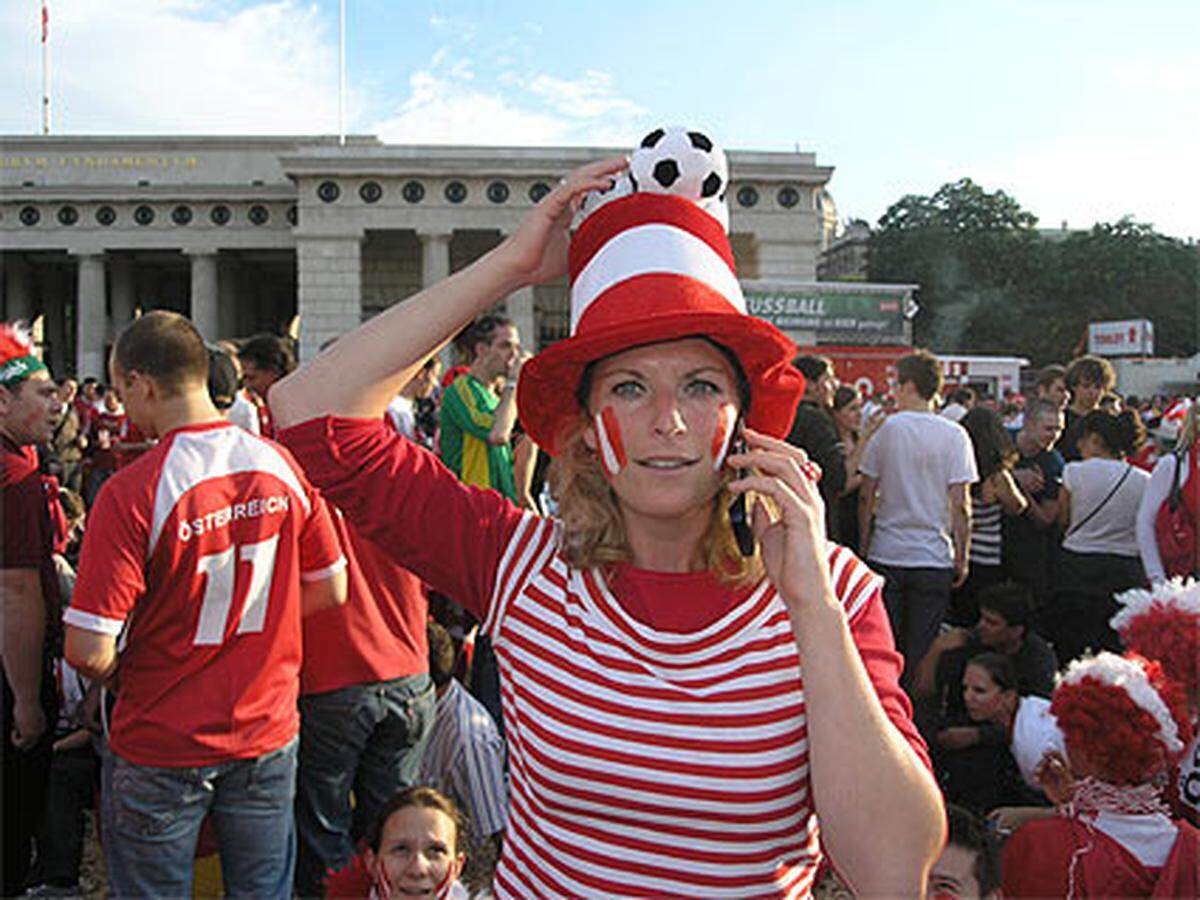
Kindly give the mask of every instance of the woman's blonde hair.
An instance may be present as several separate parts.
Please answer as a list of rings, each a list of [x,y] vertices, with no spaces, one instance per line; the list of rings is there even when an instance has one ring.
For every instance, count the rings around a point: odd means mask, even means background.
[[[1197,435],[1198,408],[1200,408],[1200,398],[1193,401],[1180,428],[1177,438],[1175,450],[1180,453],[1188,451],[1195,442]]]
[[[619,563],[630,561],[632,556],[624,521],[614,491],[605,478],[596,452],[588,448],[584,438],[589,423],[582,416],[561,444],[562,452],[552,461],[547,476],[558,507],[558,517],[562,523],[562,551],[568,563],[577,569],[609,568]],[[727,473],[712,501],[712,514],[700,548],[707,568],[723,582],[733,586],[748,586],[763,578],[764,570],[759,549],[750,557],[743,557],[738,548],[729,519],[728,508],[735,496],[725,487],[735,476],[727,469]],[[751,509],[752,497],[747,497],[747,509]]]

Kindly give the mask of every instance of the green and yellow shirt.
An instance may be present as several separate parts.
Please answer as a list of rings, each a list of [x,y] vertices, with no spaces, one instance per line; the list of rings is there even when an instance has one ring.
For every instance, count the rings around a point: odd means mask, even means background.
[[[444,463],[465,483],[495,490],[516,503],[512,450],[509,445],[492,445],[488,440],[500,400],[492,390],[468,372],[458,377],[446,390],[442,398],[440,416],[440,455]]]

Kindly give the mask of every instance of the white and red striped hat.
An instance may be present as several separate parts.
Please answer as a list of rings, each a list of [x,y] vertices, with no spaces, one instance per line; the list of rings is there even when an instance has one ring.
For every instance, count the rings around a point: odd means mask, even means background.
[[[554,455],[565,432],[581,415],[582,400],[577,395],[584,371],[590,363],[633,347],[695,336],[706,337],[731,351],[740,363],[750,386],[750,405],[745,417],[749,427],[780,438],[788,432],[804,387],[804,378],[790,364],[797,351],[793,342],[767,321],[748,315],[723,221],[721,197],[699,195],[712,180],[678,178],[670,185],[640,183],[626,174],[618,198],[596,204],[573,235],[569,254],[571,336],[543,350],[524,367],[517,387],[521,424],[538,445]],[[633,156],[632,170],[665,171],[646,164],[650,151],[644,144]],[[676,185],[696,195],[690,196],[669,189]],[[721,153],[708,145],[705,153]]]

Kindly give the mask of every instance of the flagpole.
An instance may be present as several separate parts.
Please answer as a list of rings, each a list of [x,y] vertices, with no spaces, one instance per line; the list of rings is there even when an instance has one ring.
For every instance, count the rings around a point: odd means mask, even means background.
[[[346,77],[345,54],[346,6],[346,0],[340,0],[339,7],[340,11],[339,22],[339,76],[338,113],[339,143],[344,146],[346,141],[345,126],[345,87]]]
[[[50,135],[51,125],[49,47],[48,38],[49,24],[47,2],[43,0],[41,7],[42,78],[42,134]]]

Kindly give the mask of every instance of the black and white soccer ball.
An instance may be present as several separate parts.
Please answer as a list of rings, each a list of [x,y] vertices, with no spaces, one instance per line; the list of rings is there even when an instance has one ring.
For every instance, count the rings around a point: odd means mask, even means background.
[[[635,190],[680,196],[702,205],[723,198],[728,185],[728,167],[725,153],[703,133],[677,126],[656,129],[645,136],[631,157],[630,174]]]

